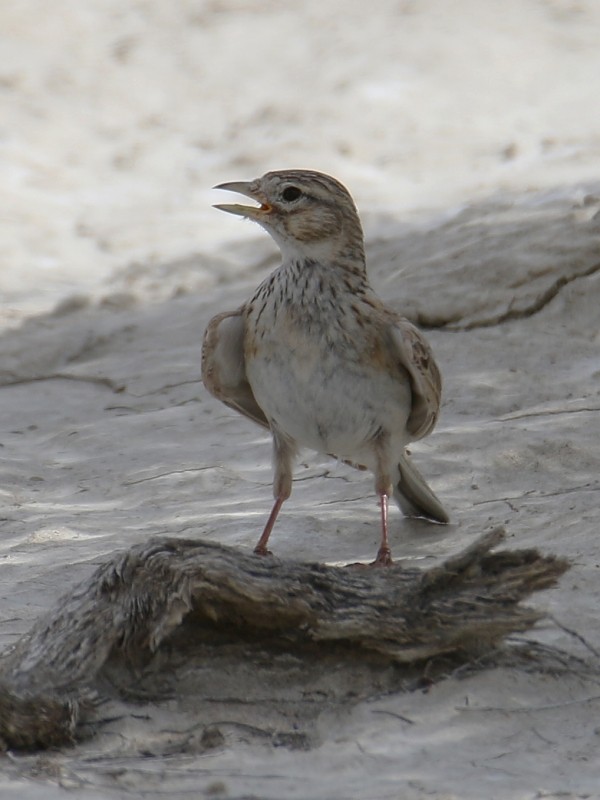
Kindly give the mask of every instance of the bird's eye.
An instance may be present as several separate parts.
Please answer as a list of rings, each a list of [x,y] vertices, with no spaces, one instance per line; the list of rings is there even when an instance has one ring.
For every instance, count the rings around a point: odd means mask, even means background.
[[[283,191],[281,195],[282,199],[286,202],[293,202],[301,196],[302,192],[298,187],[294,186],[287,186]]]

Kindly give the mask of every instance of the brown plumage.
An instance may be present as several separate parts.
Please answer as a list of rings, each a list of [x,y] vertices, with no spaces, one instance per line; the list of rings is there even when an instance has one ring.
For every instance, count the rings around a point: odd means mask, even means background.
[[[253,198],[259,206],[221,205],[215,207],[256,221],[267,230],[282,250],[282,263],[238,310],[219,314],[210,321],[205,334],[202,357],[202,375],[206,388],[225,404],[269,429],[273,437],[275,474],[274,481],[275,504],[255,551],[263,554],[280,507],[291,491],[293,461],[299,447],[306,446],[372,470],[381,504],[382,539],[376,563],[391,563],[387,529],[388,498],[391,492],[405,513],[447,523],[447,513],[406,454],[405,445],[430,433],[438,418],[441,396],[441,378],[430,347],[416,327],[384,305],[370,287],[366,273],[362,227],[352,198],[339,181],[315,171],[293,170],[268,173],[256,181],[222,184],[218,187]]]

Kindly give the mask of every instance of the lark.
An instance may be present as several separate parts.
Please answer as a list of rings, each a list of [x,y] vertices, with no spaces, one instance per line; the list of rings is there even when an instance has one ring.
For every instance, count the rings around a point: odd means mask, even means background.
[[[269,233],[281,250],[282,262],[258,287],[251,298],[238,309],[217,314],[210,322],[205,333],[202,354],[202,375],[205,386],[218,400],[272,432],[275,502],[254,552],[261,555],[269,554],[268,541],[283,503],[291,495],[294,460],[302,446],[372,471],[380,507],[381,541],[374,564],[385,565],[392,563],[388,532],[388,500],[392,496],[407,516],[421,516],[440,523],[448,522],[448,514],[407,454],[406,445],[429,434],[437,422],[441,399],[441,376],[428,342],[414,325],[384,304],[374,292],[367,277],[363,231],[355,204],[346,188],[334,178],[311,170],[272,171],[253,181],[224,183],[215,187],[251,198],[257,205],[221,204],[215,208],[255,221]]]

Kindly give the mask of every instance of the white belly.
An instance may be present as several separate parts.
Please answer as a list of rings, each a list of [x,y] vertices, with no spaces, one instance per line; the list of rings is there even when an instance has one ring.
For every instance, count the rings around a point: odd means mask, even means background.
[[[374,369],[368,364],[359,365],[350,357],[346,358],[323,347],[279,348],[275,345],[258,357],[248,359],[246,365],[248,377],[257,401],[276,426],[299,445],[372,466],[373,441],[383,432],[389,436],[393,451],[407,444],[406,422],[410,407],[410,388],[407,382]]]

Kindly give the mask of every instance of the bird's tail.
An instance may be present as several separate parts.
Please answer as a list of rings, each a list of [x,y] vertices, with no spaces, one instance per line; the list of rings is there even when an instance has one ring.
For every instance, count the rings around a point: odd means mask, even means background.
[[[406,451],[399,461],[398,466],[400,476],[399,480],[394,487],[393,496],[403,513],[407,516],[421,516],[440,523],[449,523],[449,516],[441,503],[411,460]]]

